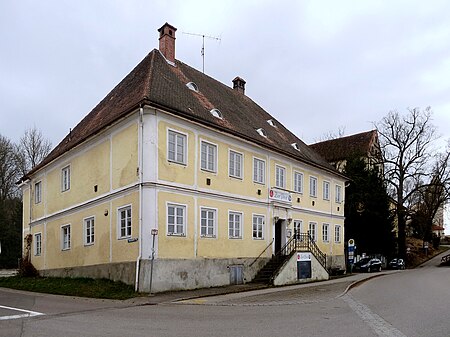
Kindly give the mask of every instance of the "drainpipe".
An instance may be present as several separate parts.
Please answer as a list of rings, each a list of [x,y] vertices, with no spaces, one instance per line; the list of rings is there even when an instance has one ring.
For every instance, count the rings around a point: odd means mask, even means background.
[[[139,240],[138,238],[139,246],[139,254],[137,258],[136,263],[135,291],[138,291],[139,287],[139,281],[140,261],[142,257],[142,247],[143,243],[142,238],[143,219],[142,221],[143,201],[143,149],[143,139],[144,141],[143,132],[143,109],[140,105],[139,112],[139,119],[138,142],[138,151],[139,161],[138,165],[139,179]]]

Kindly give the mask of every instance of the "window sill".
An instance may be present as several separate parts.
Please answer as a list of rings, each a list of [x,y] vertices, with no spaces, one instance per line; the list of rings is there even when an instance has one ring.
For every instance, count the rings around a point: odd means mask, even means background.
[[[177,233],[167,233],[167,236],[172,237],[186,237],[186,234],[184,233],[181,234]]]
[[[200,235],[201,238],[216,238],[216,235]]]
[[[168,163],[171,164],[175,164],[187,167],[187,163],[181,162],[176,161],[168,160]]]
[[[238,236],[240,237],[229,237],[230,240],[241,240],[242,238],[242,236]]]

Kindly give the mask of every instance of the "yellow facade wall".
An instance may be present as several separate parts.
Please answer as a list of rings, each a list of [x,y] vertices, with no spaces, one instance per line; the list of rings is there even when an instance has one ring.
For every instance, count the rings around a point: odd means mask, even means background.
[[[116,189],[135,183],[138,179],[138,124],[135,123],[112,136],[112,166],[114,171],[112,173],[112,188]]]
[[[47,174],[47,188],[42,197],[46,199],[47,207],[47,212],[51,214],[107,192],[109,189],[109,162],[110,144],[108,140],[102,142],[65,161],[60,165],[56,167]],[[62,169],[70,165],[70,190],[62,191],[62,186],[61,182],[62,178]],[[95,186],[97,186],[97,191],[94,190]]]

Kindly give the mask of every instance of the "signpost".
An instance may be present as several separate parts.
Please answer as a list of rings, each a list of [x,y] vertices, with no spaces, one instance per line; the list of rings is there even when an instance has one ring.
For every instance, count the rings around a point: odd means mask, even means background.
[[[149,292],[151,295],[152,285],[153,267],[154,258],[155,246],[155,238],[158,234],[158,229],[152,229],[151,231],[152,239],[151,258],[151,262],[150,279],[150,283]]]
[[[352,273],[352,270],[354,262],[354,256],[355,250],[356,248],[354,239],[349,239],[348,242],[348,262],[350,265],[350,273]]]

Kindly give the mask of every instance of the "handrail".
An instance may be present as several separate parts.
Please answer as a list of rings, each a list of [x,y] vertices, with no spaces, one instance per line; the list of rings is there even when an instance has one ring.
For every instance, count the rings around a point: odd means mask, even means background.
[[[295,235],[297,238],[297,247],[296,245],[297,250],[307,250],[313,253],[313,254],[321,265],[326,269],[326,254],[323,253],[317,245],[311,236],[308,231],[308,233],[296,233]]]
[[[274,237],[272,240],[264,249],[255,259],[252,263],[249,264],[249,267],[251,267],[262,255],[273,243],[274,241]]]

